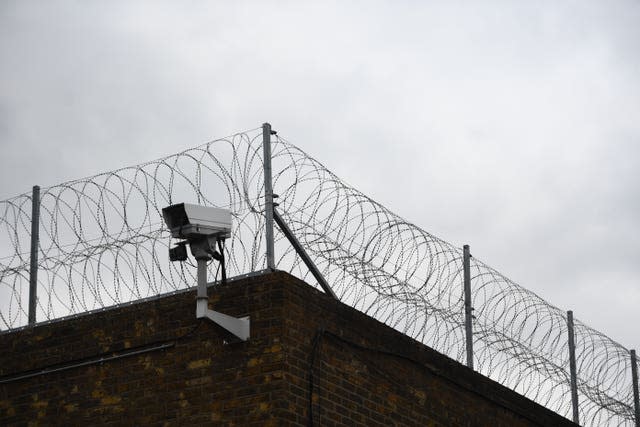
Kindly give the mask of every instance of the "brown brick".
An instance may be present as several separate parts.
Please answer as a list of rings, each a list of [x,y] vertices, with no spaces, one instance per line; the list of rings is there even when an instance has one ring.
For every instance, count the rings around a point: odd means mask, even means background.
[[[324,294],[285,273],[277,272],[236,280],[209,290],[211,308],[233,316],[251,316],[251,341],[225,345],[226,334],[212,322],[195,320],[195,294],[190,290],[159,298],[52,323],[0,334],[0,373],[5,380],[11,375],[70,365],[140,350],[165,342],[173,347],[5,383],[0,386],[0,425],[76,425],[91,420],[92,425],[295,425],[306,426],[311,414],[315,425],[340,426],[378,426],[401,425],[429,426],[470,425],[521,426],[538,425],[573,425],[569,421],[553,413]],[[316,350],[313,371],[312,413],[309,412],[310,362],[316,335],[321,327],[325,331]],[[387,353],[395,351],[404,357],[394,357]]]

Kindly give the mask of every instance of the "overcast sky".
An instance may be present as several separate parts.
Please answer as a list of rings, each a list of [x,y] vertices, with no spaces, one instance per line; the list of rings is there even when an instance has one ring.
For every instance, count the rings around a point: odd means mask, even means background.
[[[29,191],[34,184],[46,186],[149,160],[268,122],[283,135],[351,184],[411,222],[456,245],[471,244],[472,254],[562,309],[573,309],[576,317],[630,348],[640,349],[639,315],[640,301],[640,1],[510,2],[321,2],[191,2],[3,1],[0,7],[0,200]]]

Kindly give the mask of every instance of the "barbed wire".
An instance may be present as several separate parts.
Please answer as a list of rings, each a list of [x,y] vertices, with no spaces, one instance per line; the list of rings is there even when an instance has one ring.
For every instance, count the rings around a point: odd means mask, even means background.
[[[235,223],[227,246],[227,267],[230,277],[266,268],[265,254],[262,145],[261,132],[252,130],[208,143],[165,158],[41,189],[37,318],[39,322],[194,286],[196,278],[193,266],[169,262],[167,252],[173,241],[162,224],[161,208],[174,203],[189,202],[230,209]],[[313,158],[279,136],[272,146],[273,183],[281,214],[316,263],[340,300],[462,363],[465,353],[462,251],[392,213],[388,209],[346,184]],[[478,371],[568,418],[571,412],[567,318],[563,312],[474,257],[471,261],[474,320],[474,358]],[[633,425],[632,377],[629,350],[577,320],[575,326],[580,418],[587,425]],[[0,203],[0,328],[11,329],[26,325],[30,260],[31,194],[23,194]],[[276,266],[314,284],[315,280],[281,233],[276,229]]]

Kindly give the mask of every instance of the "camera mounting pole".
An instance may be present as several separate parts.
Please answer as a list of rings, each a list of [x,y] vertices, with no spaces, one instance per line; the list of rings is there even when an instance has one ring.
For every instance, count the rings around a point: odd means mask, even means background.
[[[250,317],[237,318],[212,310],[208,309],[207,276],[207,263],[212,259],[209,240],[213,237],[206,237],[206,243],[196,242],[191,242],[190,246],[192,253],[196,259],[197,263],[197,283],[196,316],[198,319],[203,318],[207,318],[223,328],[233,335],[240,341],[247,341],[250,336]]]

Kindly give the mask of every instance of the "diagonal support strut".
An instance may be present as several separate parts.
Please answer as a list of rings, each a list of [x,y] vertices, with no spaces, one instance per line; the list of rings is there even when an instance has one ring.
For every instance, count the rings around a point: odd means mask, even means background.
[[[278,226],[285,235],[307,267],[324,291],[338,301],[338,298],[335,294],[305,250],[285,222],[274,206],[273,211],[273,218]]]

